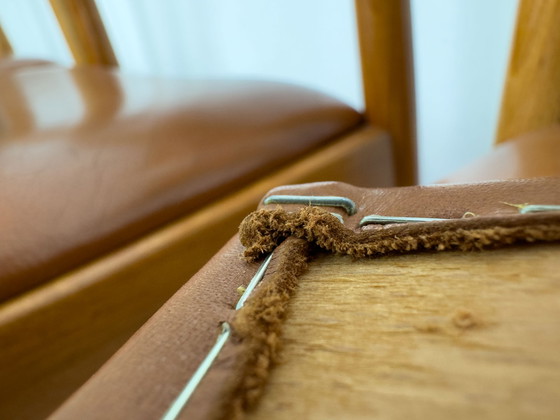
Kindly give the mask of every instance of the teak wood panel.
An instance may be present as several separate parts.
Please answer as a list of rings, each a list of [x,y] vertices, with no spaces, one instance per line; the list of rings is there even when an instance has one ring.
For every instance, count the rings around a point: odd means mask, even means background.
[[[283,362],[271,373],[269,385],[259,406],[249,419],[427,419],[557,419],[560,408],[560,244],[522,247],[471,253],[448,252],[353,260],[349,257],[323,256],[311,263],[309,271],[302,278],[285,324]]]
[[[521,0],[519,6],[516,28],[507,76],[503,94],[499,124],[496,141],[501,142],[510,139],[519,135],[560,121],[560,1],[554,0]]]
[[[356,0],[356,9],[361,55],[363,84],[366,108],[366,116],[372,124],[388,130],[392,137],[397,180],[398,185],[411,185],[417,182],[417,163],[414,84],[410,9],[409,0]]]
[[[51,6],[56,16],[65,38],[77,64],[86,64],[116,66],[117,62],[108,37],[96,6],[94,0],[50,0]]]

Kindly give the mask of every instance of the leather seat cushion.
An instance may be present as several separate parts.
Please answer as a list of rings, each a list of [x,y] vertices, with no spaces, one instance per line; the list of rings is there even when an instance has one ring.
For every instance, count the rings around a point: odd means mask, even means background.
[[[487,155],[479,159],[473,163],[445,178],[441,183],[469,183],[493,180],[501,180],[556,176],[560,176],[560,123],[539,130],[524,134],[518,137],[499,144]]]
[[[262,81],[195,81],[165,80],[120,74],[114,70],[92,67],[62,68],[54,64],[35,64],[28,66],[7,66],[9,71],[0,71],[0,225],[0,300],[13,297],[127,243],[240,187],[310,151],[358,125],[362,119],[359,113],[335,99],[301,87]]]

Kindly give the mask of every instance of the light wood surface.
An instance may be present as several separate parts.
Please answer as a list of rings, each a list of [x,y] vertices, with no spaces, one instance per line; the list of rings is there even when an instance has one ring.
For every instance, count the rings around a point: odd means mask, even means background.
[[[269,386],[257,410],[249,419],[495,419],[557,419],[560,408],[560,245],[537,245],[473,253],[449,253],[397,256],[353,261],[350,257],[323,256],[312,263],[309,272],[302,277],[285,326],[284,362],[272,372]]]
[[[414,86],[410,12],[409,0],[356,0],[356,8],[361,54],[363,82],[366,107],[366,116],[371,123],[388,130],[392,135],[398,185],[411,185],[417,182],[417,165]]]
[[[507,76],[502,101],[501,112],[496,141],[500,142],[510,139],[526,132],[540,128],[560,121],[560,1],[554,0],[520,0],[516,28]]]
[[[102,22],[94,0],[50,0],[51,6],[58,20],[60,26],[75,60],[77,64],[87,64],[116,66],[117,62],[108,37]]]
[[[2,363],[2,373],[0,377],[0,418],[30,419],[43,417],[52,411],[92,374],[183,284],[233,235],[242,219],[256,208],[258,202],[268,190],[279,185],[341,178],[361,186],[393,186],[389,139],[385,132],[366,127],[296,162],[201,210],[136,242],[6,304],[0,306],[0,359]]]
[[[0,58],[4,58],[12,56],[13,52],[13,50],[10,43],[5,34],[1,26],[0,27]]]

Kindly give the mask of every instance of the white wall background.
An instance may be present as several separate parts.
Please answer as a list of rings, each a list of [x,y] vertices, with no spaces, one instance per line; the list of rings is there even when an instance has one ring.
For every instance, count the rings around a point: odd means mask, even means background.
[[[48,0],[0,0],[0,23],[14,50],[15,55],[19,57],[25,57],[49,59],[68,65],[73,61],[49,4]]]
[[[517,0],[412,0],[413,32],[416,72],[417,127],[419,142],[420,178],[423,183],[433,182],[449,174],[490,150],[494,139],[503,84],[507,65],[517,6]]]
[[[353,5],[353,0],[96,0],[123,71],[172,77],[230,77],[275,79],[303,84],[329,93],[358,108],[363,107]],[[420,182],[429,183],[448,174],[489,150],[492,143],[517,2],[512,0],[412,0],[414,46],[415,50],[420,169]],[[18,56],[45,58],[68,64],[73,63],[46,0],[0,0],[0,21]]]

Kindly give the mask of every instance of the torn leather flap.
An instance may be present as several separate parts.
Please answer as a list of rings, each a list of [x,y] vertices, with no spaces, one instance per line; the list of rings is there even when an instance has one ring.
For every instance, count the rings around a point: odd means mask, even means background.
[[[147,419],[161,418],[169,411],[216,343],[224,321],[231,325],[231,334],[190,397],[178,410],[174,418],[238,418],[257,401],[276,360],[281,341],[281,327],[290,298],[297,288],[297,279],[303,272],[314,247],[358,257],[376,257],[388,253],[480,249],[517,244],[560,240],[560,212],[552,211],[521,214],[519,209],[526,205],[560,205],[560,178],[547,178],[466,185],[447,185],[383,189],[365,189],[339,183],[323,183],[281,187],[273,190],[266,196],[279,195],[346,197],[356,203],[356,214],[349,214],[339,207],[310,208],[302,204],[264,204],[244,221],[241,231],[242,245],[238,236],[234,237],[209,263],[177,292],[137,333],[130,341],[52,416],[57,419],[124,418]],[[255,275],[264,256],[272,252],[273,256],[262,280],[255,288],[242,308],[236,309],[241,293]],[[373,214],[382,216],[445,219],[437,221],[360,225],[363,218]],[[252,263],[240,258],[244,251]],[[330,213],[341,215],[343,223]]]
[[[292,236],[305,239],[328,251],[360,257],[426,250],[471,250],[489,248],[522,242],[554,240],[557,236],[560,193],[560,178],[543,178],[539,179],[475,184],[376,189],[357,188],[343,183],[322,183],[280,187],[269,192],[261,204],[260,210],[248,216],[240,228],[240,240],[246,248],[245,254],[248,259],[253,259],[273,249],[287,237]],[[341,224],[336,223],[334,218],[317,208],[291,204],[278,205],[266,204],[271,197],[287,197],[307,197],[310,201],[318,202],[320,197],[348,199],[355,204],[355,209],[348,211],[346,202],[339,207],[328,207],[328,212],[343,219]]]

